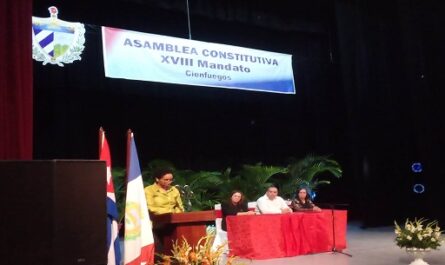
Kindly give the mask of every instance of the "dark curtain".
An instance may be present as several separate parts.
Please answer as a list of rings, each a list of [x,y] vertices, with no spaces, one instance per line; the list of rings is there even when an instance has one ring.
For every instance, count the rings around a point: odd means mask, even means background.
[[[0,57],[2,61],[0,64],[0,159],[32,159],[33,129],[33,76],[31,51],[32,39],[31,30],[32,0],[5,0],[0,2]]]
[[[337,34],[341,73],[347,111],[347,150],[349,154],[352,174],[351,185],[355,189],[356,205],[366,225],[389,224],[393,219],[420,216],[445,219],[444,213],[438,210],[438,203],[442,188],[438,183],[444,175],[442,156],[445,137],[445,108],[443,103],[445,82],[440,69],[444,69],[444,52],[441,46],[444,42],[443,15],[444,9],[439,1],[367,1],[363,0],[349,1],[338,0],[336,6]],[[412,162],[421,162],[424,166],[423,173],[414,173],[411,169]],[[425,184],[425,193],[417,194],[412,191],[415,183]]]

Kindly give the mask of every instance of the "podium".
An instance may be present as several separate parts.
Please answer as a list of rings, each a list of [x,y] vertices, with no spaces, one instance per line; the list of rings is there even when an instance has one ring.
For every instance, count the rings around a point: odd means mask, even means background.
[[[163,248],[163,254],[170,255],[174,241],[182,242],[183,236],[191,246],[198,244],[199,239],[206,235],[206,226],[214,224],[216,217],[214,209],[208,211],[197,211],[191,212],[156,215],[151,215],[154,230],[162,231],[162,237],[158,240],[162,240]]]

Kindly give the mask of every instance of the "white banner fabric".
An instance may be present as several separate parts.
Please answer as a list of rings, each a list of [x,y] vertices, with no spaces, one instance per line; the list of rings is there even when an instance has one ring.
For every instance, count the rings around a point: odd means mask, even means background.
[[[106,77],[179,84],[237,89],[288,94],[295,94],[295,90],[291,55],[271,52],[228,45],[197,41],[106,27],[102,27],[103,49],[104,68]]]

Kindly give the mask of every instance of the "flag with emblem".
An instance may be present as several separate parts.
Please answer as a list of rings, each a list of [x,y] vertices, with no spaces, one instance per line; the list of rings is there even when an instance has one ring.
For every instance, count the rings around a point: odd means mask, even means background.
[[[106,161],[107,173],[107,189],[106,187],[107,195],[106,199],[107,213],[107,237],[108,259],[108,265],[121,265],[121,257],[119,240],[118,231],[118,212],[117,208],[113,182],[111,171],[111,156],[109,146],[105,134],[104,130],[100,127],[99,134],[99,159]]]
[[[125,228],[124,251],[124,264],[128,265],[154,264],[154,240],[152,232],[152,227],[148,212],[144,190],[143,182],[136,147],[133,133],[129,129],[128,133],[127,144],[127,185],[125,209]]]

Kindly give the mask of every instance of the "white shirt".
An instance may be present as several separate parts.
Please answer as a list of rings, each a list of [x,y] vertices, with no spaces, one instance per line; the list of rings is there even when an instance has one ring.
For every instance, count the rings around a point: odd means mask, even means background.
[[[286,208],[290,209],[285,201],[282,197],[278,196],[277,196],[272,200],[270,200],[266,193],[264,196],[260,197],[257,201],[257,208],[261,214],[277,214],[282,213],[282,209],[286,209]]]

